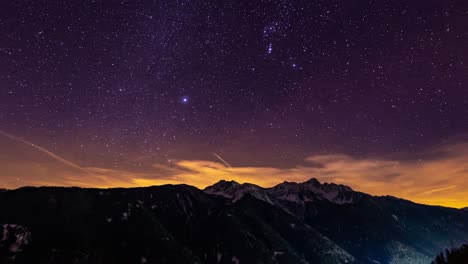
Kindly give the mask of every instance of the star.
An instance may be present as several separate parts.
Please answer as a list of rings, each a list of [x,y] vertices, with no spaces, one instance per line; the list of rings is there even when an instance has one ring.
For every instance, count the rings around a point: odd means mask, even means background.
[[[186,104],[189,103],[189,97],[187,96],[182,96],[180,100],[181,105],[182,104]]]
[[[267,54],[271,54],[273,51],[273,47],[271,43],[270,43],[267,48]]]

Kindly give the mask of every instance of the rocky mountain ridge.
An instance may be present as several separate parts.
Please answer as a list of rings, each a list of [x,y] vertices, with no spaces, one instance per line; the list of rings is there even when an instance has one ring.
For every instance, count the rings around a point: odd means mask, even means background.
[[[468,212],[457,209],[423,205],[392,197],[377,197],[354,191],[346,186],[329,183],[323,184],[314,179],[301,183],[285,182],[271,188],[263,188],[252,184],[221,181],[203,190],[186,185],[169,185],[140,188],[95,189],[48,187],[30,187],[0,192],[0,234],[4,234],[4,238],[0,243],[0,263],[233,263],[429,263],[436,255],[447,247],[458,246],[468,241]]]
[[[270,188],[265,188],[249,183],[240,184],[234,181],[227,181],[223,180],[215,184],[204,189],[205,193],[219,195],[232,200],[234,202],[238,201],[241,197],[247,193],[257,198],[265,201],[271,203],[275,200],[294,202],[297,203],[312,202],[317,199],[327,200],[336,204],[351,204],[356,200],[361,198],[366,194],[358,192],[347,186],[331,183],[327,183],[321,184],[317,179],[313,178],[305,182],[299,183],[286,181]]]

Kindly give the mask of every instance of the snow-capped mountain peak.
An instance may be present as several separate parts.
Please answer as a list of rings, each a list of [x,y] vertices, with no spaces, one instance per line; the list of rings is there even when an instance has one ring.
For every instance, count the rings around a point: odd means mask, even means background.
[[[224,196],[227,198],[232,198],[232,195],[235,191],[241,184],[235,181],[231,181],[221,180],[213,185],[209,186],[204,190],[206,193],[219,195]]]
[[[241,198],[247,193],[248,193],[258,199],[263,200],[269,203],[273,204],[273,203],[268,195],[265,191],[265,189],[259,186],[253,184],[247,183],[240,184],[234,181],[228,181],[222,180],[217,183],[211,186],[207,187],[204,191],[209,194],[219,195],[232,200],[234,202],[238,201]]]
[[[299,203],[311,202],[317,200],[327,200],[336,204],[349,204],[354,202],[356,198],[362,197],[361,193],[356,192],[347,186],[330,183],[320,183],[316,178],[311,178],[310,180],[300,183],[286,181],[271,188],[263,188],[254,184],[246,183],[241,184],[234,181],[227,181],[223,180],[211,186],[207,187],[204,191],[209,194],[219,195],[232,200],[234,202],[238,201],[241,198],[247,193],[261,200],[267,201],[269,203],[273,204],[275,200]]]
[[[288,182],[284,182],[271,188],[270,191],[276,199],[297,202],[309,202],[318,199],[324,199],[336,204],[346,204],[353,203],[357,197],[361,197],[360,193],[356,192],[347,186],[330,183],[320,183],[316,178],[311,178],[310,180],[300,183]]]

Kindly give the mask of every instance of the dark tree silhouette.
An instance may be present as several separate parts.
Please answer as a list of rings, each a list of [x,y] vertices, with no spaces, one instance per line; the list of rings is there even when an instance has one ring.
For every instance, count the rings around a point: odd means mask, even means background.
[[[432,263],[433,264],[467,264],[468,262],[468,244],[466,244],[461,247],[456,249],[449,250],[447,249],[445,253],[440,253],[435,259]]]

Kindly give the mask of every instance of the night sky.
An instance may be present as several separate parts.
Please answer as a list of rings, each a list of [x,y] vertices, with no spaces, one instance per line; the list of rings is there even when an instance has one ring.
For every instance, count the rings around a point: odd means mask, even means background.
[[[168,183],[186,183],[203,187],[222,178],[248,181],[267,186],[286,180],[304,180],[311,178],[347,184],[356,189],[374,194],[391,194],[421,202],[459,207],[468,205],[468,98],[468,1],[400,0],[349,1],[321,0],[299,1],[173,1],[30,1],[2,1],[0,10],[0,187],[11,188],[27,185],[72,185],[100,187],[135,186]]]

